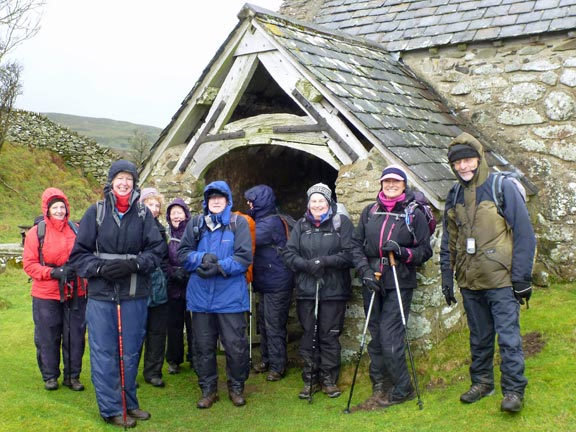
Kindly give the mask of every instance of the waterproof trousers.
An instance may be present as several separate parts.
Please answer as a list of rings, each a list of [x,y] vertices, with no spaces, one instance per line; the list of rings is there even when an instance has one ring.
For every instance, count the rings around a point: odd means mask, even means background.
[[[298,318],[304,331],[300,344],[300,354],[304,362],[302,377],[304,383],[336,384],[339,377],[341,362],[341,347],[339,339],[343,328],[346,305],[346,301],[323,301],[319,303],[317,320],[314,313],[315,307],[315,300],[297,300],[297,307]]]
[[[165,303],[157,306],[148,308],[148,312],[145,341],[144,344],[144,362],[143,375],[145,380],[149,381],[153,378],[162,378],[162,369],[164,362],[168,313],[168,305]]]
[[[167,338],[166,361],[170,364],[180,365],[184,360],[185,345],[184,342],[184,336],[186,336],[187,347],[186,360],[193,364],[193,339],[192,322],[190,312],[186,310],[186,302],[185,298],[179,298],[177,299],[169,299],[168,303]]]
[[[497,335],[501,360],[500,364],[501,376],[501,389],[503,394],[514,392],[523,397],[528,382],[524,374],[525,365],[519,321],[519,314],[520,306],[514,295],[511,287],[483,290],[477,290],[461,289],[470,333],[470,345],[472,361],[470,368],[471,382],[485,384],[494,387],[494,381],[493,364],[495,348],[495,339]]]
[[[292,290],[284,290],[284,291],[264,293],[259,293],[258,316],[258,327],[260,338],[261,361],[269,365],[270,370],[282,374],[285,372],[287,364],[287,325],[290,305],[292,298]]]
[[[96,398],[100,413],[102,417],[118,416],[123,414],[119,340],[118,311],[116,302],[95,300],[89,298],[87,307],[86,316],[88,325],[92,379],[96,394]],[[126,409],[131,410],[140,408],[137,396],[136,379],[140,354],[145,335],[148,309],[147,304],[147,298],[122,300],[120,304],[121,324],[121,336],[123,348],[123,360],[126,403]]]
[[[82,360],[85,349],[86,322],[85,318],[86,308],[86,297],[79,297],[63,302],[56,300],[49,300],[32,297],[32,312],[34,324],[34,340],[36,348],[36,354],[38,365],[44,381],[60,378],[60,363],[61,357],[60,352],[62,351],[64,378],[79,378],[82,368]]]
[[[382,383],[386,387],[391,382],[392,386],[389,392],[389,399],[394,400],[401,400],[410,394],[413,390],[405,353],[405,328],[403,324],[396,290],[384,290],[382,294],[376,292],[368,327],[371,336],[371,340],[368,345],[368,351],[370,358],[369,374],[373,385]],[[413,295],[413,289],[400,289],[405,320],[408,321],[410,307]],[[365,313],[367,313],[372,292],[364,287],[363,293]]]
[[[245,382],[248,378],[250,369],[249,362],[249,345],[246,333],[246,317],[244,312],[236,313],[215,313],[193,312],[192,316],[194,337],[194,349],[195,369],[198,376],[198,382],[203,395],[207,395],[217,392],[218,381],[217,348],[217,342],[219,337],[224,348],[226,357],[226,368],[228,389],[237,393],[243,392]]]

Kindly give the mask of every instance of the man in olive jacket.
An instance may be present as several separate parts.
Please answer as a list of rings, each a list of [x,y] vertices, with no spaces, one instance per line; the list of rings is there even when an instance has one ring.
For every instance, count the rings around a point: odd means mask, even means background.
[[[531,278],[536,242],[530,219],[523,197],[511,180],[502,179],[502,215],[493,190],[495,174],[490,174],[480,142],[466,132],[453,139],[448,152],[448,159],[460,185],[456,184],[448,194],[444,215],[441,249],[442,290],[448,304],[456,303],[453,286],[454,276],[462,294],[470,332],[470,343],[472,362],[470,370],[472,384],[470,389],[461,395],[460,400],[465,403],[473,403],[494,392],[493,360],[496,334],[498,338],[501,360],[501,389],[504,396],[501,405],[502,411],[517,412],[522,409],[527,380],[524,375],[524,359],[519,322],[520,305],[529,300],[532,292]]]

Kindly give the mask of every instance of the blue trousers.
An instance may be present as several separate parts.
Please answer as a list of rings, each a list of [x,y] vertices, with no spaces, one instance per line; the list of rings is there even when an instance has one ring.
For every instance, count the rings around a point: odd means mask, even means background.
[[[471,382],[494,386],[493,362],[495,349],[495,337],[497,334],[501,361],[500,367],[501,373],[501,389],[503,394],[513,392],[523,396],[525,388],[528,382],[524,375],[524,358],[519,321],[519,312],[520,306],[514,296],[511,287],[483,290],[478,290],[461,289],[470,333],[470,345],[472,361],[470,368]]]
[[[88,326],[92,380],[101,417],[120,416],[123,412],[119,342],[118,311],[116,302],[95,300],[89,298],[87,308],[86,315]],[[122,300],[120,306],[122,330],[121,335],[123,350],[123,361],[126,404],[126,410],[139,409],[139,403],[137,398],[136,381],[140,353],[146,332],[147,312],[147,298],[138,299]]]
[[[262,362],[269,364],[271,370],[281,374],[285,371],[287,363],[287,325],[290,305],[292,298],[292,290],[284,290],[284,291],[265,293],[259,293],[258,318],[258,328],[260,335],[260,344],[261,358]]]

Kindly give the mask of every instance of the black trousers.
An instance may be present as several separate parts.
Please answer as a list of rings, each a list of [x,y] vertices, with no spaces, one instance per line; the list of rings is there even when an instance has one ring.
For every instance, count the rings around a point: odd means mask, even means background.
[[[58,300],[49,300],[32,297],[32,310],[35,327],[34,332],[34,340],[36,347],[37,362],[44,381],[51,379],[57,379],[60,375],[60,353],[62,350],[64,377],[79,378],[82,368],[82,360],[85,348],[86,321],[85,317],[87,301],[85,297],[79,297],[62,303]]]
[[[198,382],[203,395],[216,392],[218,383],[217,348],[217,342],[219,337],[225,350],[227,381],[229,390],[236,392],[243,392],[244,384],[248,378],[250,369],[249,362],[249,345],[246,333],[246,317],[244,312],[236,313],[211,313],[193,312],[192,316],[194,336],[194,349],[195,369],[198,376]]]
[[[263,362],[269,364],[270,370],[283,374],[287,365],[287,325],[290,306],[292,298],[292,290],[285,290],[283,291],[268,293],[259,293],[258,318],[258,327],[260,335],[260,344],[261,358]]]
[[[300,344],[300,354],[304,362],[302,378],[305,383],[337,383],[341,364],[341,347],[339,339],[343,328],[346,306],[346,301],[321,301],[319,304],[317,322],[317,331],[315,335],[316,319],[314,312],[315,300],[297,300],[297,311],[299,319],[304,331]]]
[[[368,327],[371,335],[371,340],[368,345],[368,350],[370,357],[369,375],[373,384],[386,384],[391,381],[393,386],[390,395],[391,399],[402,399],[412,392],[413,388],[406,360],[405,347],[405,328],[402,321],[397,294],[396,290],[384,290],[383,294],[376,293]],[[413,289],[400,289],[404,314],[407,322],[413,294]],[[363,287],[364,306],[367,313],[372,292]]]
[[[146,334],[144,344],[144,367],[143,372],[144,378],[148,381],[153,378],[162,378],[162,369],[164,361],[166,341],[166,333],[168,314],[169,311],[167,302],[157,306],[148,308],[148,315],[146,327]]]
[[[193,363],[193,338],[192,321],[190,312],[186,310],[186,300],[182,298],[180,299],[168,299],[167,337],[166,360],[169,364],[175,364],[180,365],[184,360],[185,345],[184,342],[184,328],[186,328],[186,337],[187,347],[186,360]]]

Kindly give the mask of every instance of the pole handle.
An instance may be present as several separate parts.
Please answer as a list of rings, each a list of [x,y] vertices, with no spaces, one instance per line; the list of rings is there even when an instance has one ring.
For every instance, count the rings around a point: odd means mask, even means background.
[[[379,272],[375,272],[374,275],[375,275],[375,279],[378,281],[379,281],[382,275],[383,274]]]
[[[394,267],[396,266],[396,264],[395,257],[393,252],[391,251],[390,250],[388,254],[390,265]]]

